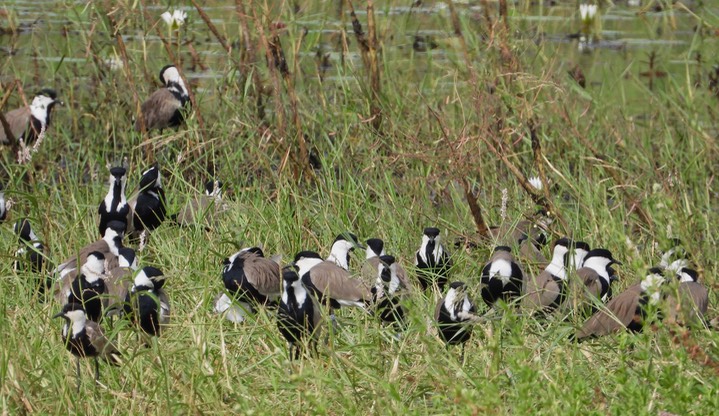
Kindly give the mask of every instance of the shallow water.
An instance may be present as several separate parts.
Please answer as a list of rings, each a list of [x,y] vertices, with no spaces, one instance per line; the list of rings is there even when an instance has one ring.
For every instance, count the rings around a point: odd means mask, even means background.
[[[711,57],[719,48],[717,34],[695,30],[699,23],[691,13],[678,9],[660,12],[646,11],[619,1],[615,7],[601,9],[594,42],[582,44],[577,39],[581,24],[575,2],[562,2],[554,6],[540,5],[511,7],[510,23],[517,38],[525,40],[527,50],[538,55],[536,66],[557,61],[565,70],[579,64],[586,76],[588,85],[599,85],[607,81],[622,82],[630,97],[641,72],[648,70],[648,55],[656,53],[656,68],[668,73],[669,77],[685,77],[687,73],[702,75],[715,62],[705,62],[697,69],[696,55]],[[98,14],[85,2],[12,0],[5,5],[13,17],[17,32],[0,36],[0,55],[5,57],[0,74],[0,83],[19,78],[28,83],[27,68],[33,68],[34,76],[45,71],[57,72],[59,64],[81,77],[94,62],[88,55],[87,35]],[[459,59],[446,5],[442,2],[421,2],[415,7],[388,1],[389,5],[374,5],[384,60],[403,66],[411,66],[411,71],[402,71],[418,78],[428,75],[442,77],[455,70]],[[298,43],[303,30],[305,34],[298,50],[300,76],[307,82],[317,82],[319,70],[324,83],[342,82],[361,62],[348,14],[339,14],[338,0],[298,2],[299,13],[284,14],[288,32],[282,39],[290,63],[292,46]],[[188,76],[196,87],[207,88],[207,83],[222,77],[228,62],[227,55],[192,7],[182,7],[188,14],[187,24],[179,31],[183,41],[191,40],[203,65],[188,68]],[[146,34],[131,22],[122,32],[133,60],[144,54],[149,60],[162,59],[165,54],[159,38],[153,33]],[[238,46],[238,25],[233,1],[207,1],[204,10],[228,40]],[[101,20],[92,36],[94,50],[102,62],[117,57],[118,53]],[[473,28],[482,26],[483,11],[479,2],[456,3],[457,11],[470,19],[464,36],[474,37]],[[147,27],[159,24],[166,35],[171,36],[158,16],[167,8],[151,4],[148,14],[158,18]],[[712,5],[705,9],[693,9],[694,13],[719,15],[719,5]],[[366,14],[358,2],[355,6],[360,20],[365,24]],[[341,28],[345,28],[348,49],[343,51]],[[184,46],[182,56],[186,63],[192,59]],[[156,69],[148,65],[148,71],[155,73],[162,66],[158,61]],[[448,83],[440,83],[435,88],[453,88]],[[0,27],[8,28],[8,20],[0,21]],[[140,17],[140,11],[127,12]],[[478,39],[476,44],[483,47],[483,40]]]

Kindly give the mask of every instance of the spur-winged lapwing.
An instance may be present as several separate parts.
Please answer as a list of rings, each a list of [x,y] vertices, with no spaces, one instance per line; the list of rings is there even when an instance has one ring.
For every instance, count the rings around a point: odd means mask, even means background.
[[[683,267],[675,274],[679,282],[677,287],[670,286],[672,289],[667,297],[667,321],[671,323],[676,323],[682,325],[690,325],[703,324],[705,315],[707,311],[709,302],[708,291],[706,287],[698,282],[698,271],[687,267]]]
[[[508,303],[518,298],[521,293],[524,281],[524,274],[521,267],[515,260],[509,246],[496,246],[489,261],[482,270],[481,277],[481,282],[482,286],[481,293],[482,298],[489,307],[493,307],[498,300]]]
[[[120,354],[114,344],[109,341],[103,332],[99,324],[91,320],[88,320],[85,312],[81,305],[77,303],[69,303],[64,306],[61,312],[53,316],[53,318],[62,318],[66,321],[62,329],[62,336],[66,347],[76,358],[76,363],[78,390],[80,389],[80,358],[92,357],[95,361],[95,381],[99,382],[99,370],[98,357],[111,364],[116,365],[120,364]]]
[[[355,248],[359,246],[357,236],[351,233],[345,233],[337,236],[332,245],[330,254],[326,260],[336,264],[345,270],[349,270],[350,264],[350,254]]]
[[[195,225],[201,225],[212,226],[214,222],[216,215],[225,209],[222,200],[222,182],[215,180],[211,180],[205,184],[205,192],[197,197],[188,201],[174,217],[174,220],[179,226],[184,227]]]
[[[275,303],[281,294],[280,265],[271,259],[264,257],[263,251],[258,247],[250,247],[241,250],[223,261],[224,266],[222,272],[223,283],[229,294],[233,298],[248,312],[255,313],[255,308],[259,305],[270,305]]]
[[[179,72],[174,65],[167,65],[161,69],[159,77],[164,86],[156,91],[142,104],[141,108],[142,116],[144,120],[144,126],[147,131],[157,129],[161,131],[166,128],[175,127],[181,125],[184,120],[183,107],[190,102],[189,97],[189,93]],[[140,131],[142,127],[139,117],[135,122],[134,127],[135,131]]]
[[[415,258],[415,265],[417,269],[417,277],[423,290],[436,286],[442,292],[447,281],[449,272],[452,265],[449,254],[441,242],[440,232],[439,228],[429,227],[424,229],[421,246],[416,253]]]
[[[316,299],[306,287],[298,274],[298,266],[287,266],[282,270],[283,290],[278,310],[277,321],[279,331],[288,342],[290,357],[296,359],[300,357],[305,346],[314,345],[319,338],[321,331],[322,320],[319,305]]]
[[[77,269],[77,263],[84,264],[88,254],[92,252],[101,252],[107,262],[106,268],[109,270],[113,269],[118,263],[117,256],[119,255],[119,251],[123,246],[123,241],[126,225],[124,222],[116,221],[110,221],[104,233],[103,238],[92,243],[78,250],[76,254],[72,256],[56,267],[53,274],[57,274],[60,279],[66,274]]]
[[[130,224],[128,234],[134,240],[138,239],[140,235],[153,230],[160,226],[165,219],[166,213],[166,199],[164,190],[162,186],[161,175],[158,165],[155,165],[143,172],[139,186],[139,192],[136,197],[130,200],[130,218],[128,224]]]
[[[138,325],[143,332],[151,336],[160,336],[161,328],[167,325],[170,319],[170,308],[169,297],[164,289],[165,277],[159,269],[150,266],[146,266],[139,270],[135,276],[133,285],[127,295],[124,305],[124,315],[129,317],[130,321]]]
[[[437,304],[435,311],[435,321],[437,322],[439,334],[441,338],[447,346],[461,344],[462,348],[461,356],[461,361],[464,362],[464,357],[465,343],[471,338],[472,328],[470,324],[479,320],[479,318],[476,314],[476,308],[474,304],[467,293],[465,283],[457,281],[451,283],[446,294]]]
[[[566,266],[568,259],[568,255],[571,245],[571,241],[566,238],[561,238],[554,244],[552,260],[540,274],[534,277],[528,276],[525,280],[524,294],[521,303],[521,307],[532,311],[539,310],[545,312],[550,312],[556,309],[565,300],[567,289],[567,273]]]
[[[665,279],[660,268],[652,268],[647,275],[640,283],[632,285],[619,294],[615,296],[607,303],[606,307],[602,308],[592,315],[577,333],[576,339],[581,340],[586,338],[603,336],[626,329],[636,332],[642,331],[647,314],[646,309],[649,305],[656,307],[661,299],[662,295],[661,290]]]
[[[73,272],[66,274],[56,283],[55,294],[55,298],[58,303],[62,305],[70,303],[77,303],[82,306],[88,319],[97,322],[101,320],[107,301],[105,281],[105,257],[101,252],[93,251],[86,256],[85,260],[78,273]]]
[[[126,196],[125,191],[127,176],[125,167],[114,167],[110,169],[109,190],[105,197],[98,207],[99,221],[99,234],[103,235],[110,221],[117,221],[126,222],[130,209]]]
[[[40,136],[41,132],[46,131],[50,123],[50,118],[52,110],[56,104],[61,105],[65,105],[62,101],[57,99],[57,95],[55,91],[51,89],[43,89],[35,95],[29,107],[23,107],[7,112],[5,116],[10,132],[16,141],[22,140],[28,145],[32,143]],[[0,143],[5,144],[11,143],[2,123],[0,125]]]

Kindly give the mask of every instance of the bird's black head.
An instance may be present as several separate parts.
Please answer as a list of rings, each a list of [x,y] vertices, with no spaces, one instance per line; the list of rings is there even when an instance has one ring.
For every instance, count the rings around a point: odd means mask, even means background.
[[[126,175],[126,169],[123,167],[112,167],[110,170],[111,175],[117,179],[118,180]]]
[[[297,266],[293,265],[287,265],[282,270],[282,278],[286,285],[290,285],[295,281],[299,280],[298,270]]]
[[[453,282],[448,286],[452,289],[458,290],[462,290],[465,286],[465,283],[460,281],[456,281],[454,282]]]
[[[376,255],[380,255],[382,253],[384,244],[383,240],[382,240],[378,238],[372,238],[367,240],[366,241],[367,247],[369,247]]]
[[[264,254],[261,248],[259,247],[251,247],[243,250],[246,251],[244,252],[254,254],[260,257],[264,257]]]
[[[380,261],[388,266],[391,266],[396,260],[394,256],[388,255],[383,255],[379,257],[379,259]]]
[[[664,272],[662,268],[660,267],[653,267],[649,269],[648,273],[651,274],[656,274],[662,276],[664,276]]]
[[[431,239],[433,239],[440,235],[440,231],[438,228],[432,227],[428,227],[424,229],[424,235],[425,235]]]
[[[123,247],[118,250],[120,256],[124,258],[131,266],[134,261],[135,261],[136,255],[135,251],[131,248],[127,247]]]
[[[151,280],[155,289],[160,289],[164,286],[165,282],[165,276],[160,269],[150,266],[146,266],[141,269],[144,273],[147,278]]]
[[[152,280],[156,280],[154,278],[160,277],[164,276],[164,275],[161,270],[155,267],[150,266],[146,266],[141,269],[145,272],[146,276]]]
[[[30,223],[28,219],[22,218],[17,221],[14,226],[14,230],[15,234],[19,237],[19,239],[24,241],[28,241],[28,242],[32,240],[32,231]]]
[[[494,252],[502,251],[511,253],[511,248],[508,246],[500,245],[502,246],[497,246],[494,248]]]
[[[589,252],[590,252],[590,247],[588,243],[581,241],[575,241],[574,244],[575,249],[583,250]]]
[[[98,251],[93,251],[88,254],[87,258],[93,257],[98,260],[103,261],[104,261],[106,257],[105,256],[102,252]]]
[[[359,246],[359,241],[356,235],[350,232],[345,232],[340,234],[335,238],[334,242],[341,241],[346,241]]]
[[[46,88],[39,91],[35,94],[35,97],[46,97],[50,99],[50,101],[48,104],[48,113],[55,104],[62,106],[65,105],[63,101],[57,99],[57,94],[55,90],[48,88]]]
[[[205,183],[205,193],[208,195],[217,195],[221,190],[223,187],[223,182],[222,182],[218,180],[211,180]]]
[[[74,302],[65,304],[60,312],[53,316],[53,318],[62,318],[69,321],[73,315],[84,315],[85,311],[81,304]]]
[[[677,277],[682,281],[687,281],[686,279],[687,277],[691,279],[692,281],[697,282],[698,280],[698,271],[690,268],[684,267],[677,273]]]
[[[570,248],[572,245],[572,240],[566,237],[564,237],[557,240],[554,245],[555,247],[558,246],[562,246],[568,248]]]
[[[622,265],[622,263],[613,258],[612,254],[609,250],[601,248],[597,248],[589,251],[586,256],[584,260],[594,257],[600,257],[605,258],[610,260],[610,264],[615,264]]]
[[[55,90],[48,88],[46,88],[41,90],[35,95],[43,95],[55,100],[57,99],[57,94]]]
[[[143,190],[151,188],[155,188],[160,186],[160,174],[159,167],[155,164],[144,172],[143,173],[140,182],[140,189]]]
[[[311,251],[300,251],[302,252],[298,252],[294,258],[294,262],[296,262],[303,258],[311,258],[322,259],[322,258],[318,253]]]
[[[116,233],[121,236],[125,233],[126,227],[126,223],[122,221],[114,220],[109,222],[108,222],[105,233],[106,235],[108,229],[112,230]]]
[[[162,84],[164,85],[168,84],[165,76],[167,71],[171,69],[177,70],[174,64],[169,64],[167,65],[166,65],[160,70],[159,75],[159,79]]]

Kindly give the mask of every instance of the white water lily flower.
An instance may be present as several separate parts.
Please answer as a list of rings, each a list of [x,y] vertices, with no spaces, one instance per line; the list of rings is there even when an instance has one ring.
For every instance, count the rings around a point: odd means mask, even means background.
[[[580,4],[580,17],[582,21],[590,21],[594,19],[596,15],[598,10],[598,6],[594,4]]]
[[[535,176],[536,177],[530,177],[528,180],[531,185],[538,190],[542,190],[543,188],[543,184],[540,178]]]
[[[172,13],[168,12],[164,12],[161,16],[165,23],[173,29],[177,29],[184,24],[185,19],[187,18],[187,14],[182,10],[174,10]]]

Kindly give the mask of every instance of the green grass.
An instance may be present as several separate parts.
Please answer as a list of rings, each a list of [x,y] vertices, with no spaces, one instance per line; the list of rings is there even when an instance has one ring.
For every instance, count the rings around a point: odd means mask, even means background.
[[[656,264],[670,237],[681,237],[707,286],[716,287],[717,265],[717,100],[706,88],[710,62],[700,68],[702,84],[695,86],[697,67],[672,65],[651,91],[641,76],[648,50],[598,51],[592,55],[577,55],[575,45],[537,44],[525,34],[552,29],[550,23],[512,22],[520,31],[507,41],[522,70],[509,82],[496,79],[505,72],[496,46],[487,44],[480,18],[462,7],[461,19],[478,85],[474,88],[445,13],[378,16],[378,35],[383,43],[382,135],[372,132],[367,77],[351,30],[346,67],[333,60],[332,79],[319,82],[314,52],[321,43],[336,52],[332,35],[311,31],[302,40],[302,28],[337,30],[342,27],[331,10],[308,1],[297,15],[287,4],[268,13],[289,25],[281,37],[295,80],[303,131],[321,156],[323,166],[313,181],[294,177],[292,161],[280,172],[286,150],[296,155],[296,135],[289,122],[286,137],[279,137],[276,109],[292,114],[284,85],[279,108],[268,94],[265,120],[257,119],[253,79],[241,76],[194,11],[185,38],[194,36],[195,48],[212,52],[202,59],[220,77],[199,80],[195,90],[207,131],[201,132],[194,112],[183,129],[152,135],[164,177],[171,213],[202,189],[210,162],[228,187],[229,208],[212,231],[164,225],[152,234],[139,264],[157,266],[166,273],[173,312],[171,327],[148,349],[124,322],[104,325],[125,355],[123,367],[102,366],[101,386],[93,385],[91,360],[82,364],[82,396],[75,393],[74,358],[63,347],[55,302],[42,303],[33,292],[33,276],[10,270],[16,246],[11,223],[27,215],[57,262],[96,238],[96,208],[106,191],[107,165],[130,158],[130,188],[134,188],[145,165],[139,138],[130,128],[135,106],[125,75],[101,70],[84,52],[111,57],[115,45],[104,9],[97,5],[79,9],[63,3],[43,5],[62,16],[41,29],[17,36],[20,53],[0,63],[0,72],[21,81],[27,95],[41,86],[54,86],[68,105],[57,109],[47,139],[29,167],[16,164],[6,150],[2,153],[5,194],[15,202],[9,221],[0,228],[0,335],[0,405],[4,413],[77,414],[199,413],[282,414],[639,414],[711,414],[719,405],[716,362],[719,338],[712,330],[694,330],[684,343],[663,325],[642,335],[621,334],[577,345],[568,340],[579,319],[539,321],[509,313],[497,320],[477,325],[462,366],[458,349],[446,349],[427,322],[438,297],[409,299],[410,327],[401,339],[358,310],[340,311],[341,332],[313,359],[290,364],[273,312],[263,312],[238,326],[212,314],[212,299],[221,289],[221,260],[245,245],[261,245],[267,254],[281,253],[286,264],[302,248],[326,253],[336,234],[350,229],[363,239],[377,236],[409,268],[424,226],[439,225],[456,261],[451,279],[466,281],[479,301],[479,273],[493,246],[484,242],[474,251],[450,246],[457,237],[473,237],[475,229],[460,181],[465,178],[473,185],[487,222],[500,225],[502,188],[508,189],[507,222],[537,208],[503,164],[488,150],[479,137],[493,139],[525,175],[536,175],[526,121],[537,117],[553,202],[568,226],[553,225],[554,236],[569,235],[609,249],[622,261],[617,291],[639,280],[647,267]],[[159,42],[128,41],[129,69],[141,98],[154,90],[156,73],[169,60]],[[704,35],[686,45],[662,49],[663,62],[713,50],[717,38]],[[438,53],[414,53],[410,34],[427,29],[440,30]],[[131,3],[118,11],[123,34],[153,27]],[[570,61],[581,63],[590,85],[583,91],[565,74]],[[638,200],[655,223],[651,228],[630,211],[629,196]],[[668,40],[678,36],[664,17],[650,17],[647,32],[661,26]],[[228,40],[238,40],[235,15],[216,24]],[[716,9],[693,10],[713,29],[718,25]],[[256,68],[267,88],[271,79],[261,51]],[[580,142],[577,133],[599,150],[607,162],[598,161]],[[40,56],[64,56],[82,61],[32,61],[33,51]],[[697,22],[690,15],[678,14],[680,29]],[[189,74],[190,52],[182,46],[183,69]],[[696,345],[713,360],[708,364],[688,345]],[[614,182],[604,165],[619,170],[621,182]],[[711,292],[710,317],[716,316],[716,296]],[[22,102],[15,92],[6,109]],[[235,11],[209,10],[213,18]],[[61,25],[78,32],[59,36]],[[571,16],[571,4],[556,12]],[[161,6],[148,12],[154,17],[166,9]],[[559,29],[571,33],[571,24],[563,22]]]

